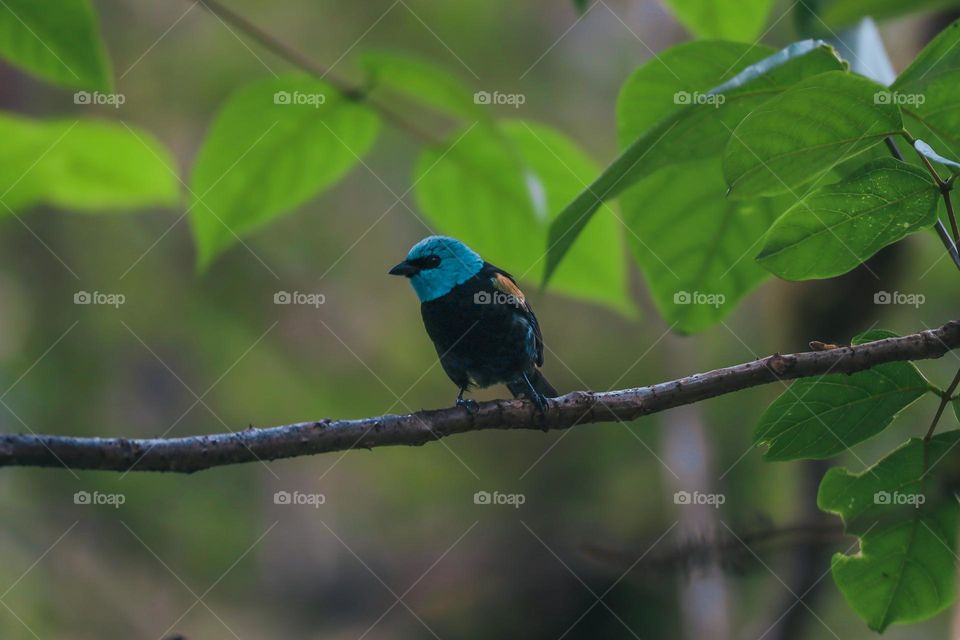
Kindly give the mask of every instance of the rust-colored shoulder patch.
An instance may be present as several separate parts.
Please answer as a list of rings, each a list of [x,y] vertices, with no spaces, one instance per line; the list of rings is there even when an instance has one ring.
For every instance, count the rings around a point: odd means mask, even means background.
[[[493,276],[491,281],[493,286],[500,291],[515,298],[521,305],[525,304],[525,296],[518,286],[509,278],[502,274],[498,273]]]

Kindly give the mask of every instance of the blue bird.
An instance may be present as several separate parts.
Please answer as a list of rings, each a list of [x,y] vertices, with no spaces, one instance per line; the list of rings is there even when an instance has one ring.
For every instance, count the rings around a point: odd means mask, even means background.
[[[443,236],[430,236],[415,244],[408,253],[405,260],[392,268],[388,274],[407,277],[420,301],[424,326],[436,349],[444,371],[459,389],[456,404],[473,411],[476,406],[474,402],[463,398],[464,392],[472,386],[483,388],[498,383],[504,383],[515,397],[525,397],[533,401],[542,414],[546,410],[546,397],[556,397],[557,393],[540,371],[543,360],[543,341],[537,318],[515,280],[510,274],[484,261],[482,257],[459,240]]]

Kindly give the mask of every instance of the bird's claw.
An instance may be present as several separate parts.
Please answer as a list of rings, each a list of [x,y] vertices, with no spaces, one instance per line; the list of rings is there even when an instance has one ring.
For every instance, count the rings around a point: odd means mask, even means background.
[[[548,406],[546,398],[540,394],[536,394],[530,399],[536,407],[539,414],[541,425],[541,429],[546,433],[549,429],[546,419],[546,413]]]
[[[479,406],[477,402],[471,399],[466,399],[458,397],[456,400],[456,406],[465,408],[469,413],[474,414],[478,413],[479,409]]]

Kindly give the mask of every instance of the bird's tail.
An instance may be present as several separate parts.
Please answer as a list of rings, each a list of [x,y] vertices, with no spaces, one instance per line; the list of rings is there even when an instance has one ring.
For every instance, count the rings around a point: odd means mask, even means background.
[[[539,369],[535,368],[525,374],[535,391],[544,397],[553,398],[559,395],[555,389],[547,380]],[[508,383],[507,386],[515,398],[525,397],[532,400],[528,386],[524,379],[520,378],[519,380]]]

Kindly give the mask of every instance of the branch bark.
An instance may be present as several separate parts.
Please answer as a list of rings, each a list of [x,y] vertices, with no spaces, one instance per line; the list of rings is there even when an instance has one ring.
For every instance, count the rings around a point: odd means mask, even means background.
[[[499,400],[480,403],[474,414],[460,407],[350,420],[324,420],[266,428],[250,428],[239,432],[160,439],[97,438],[28,434],[0,435],[0,466],[64,467],[89,470],[193,472],[219,466],[255,461],[264,461],[354,449],[393,445],[419,445],[454,434],[493,429],[565,429],[575,425],[631,420],[665,410],[777,381],[817,376],[828,373],[855,373],[892,361],[935,359],[960,346],[960,321],[951,321],[939,328],[861,345],[784,355],[776,354],[765,358],[649,386],[605,392],[576,391],[550,401],[548,410],[542,418],[532,403],[519,400]]]

